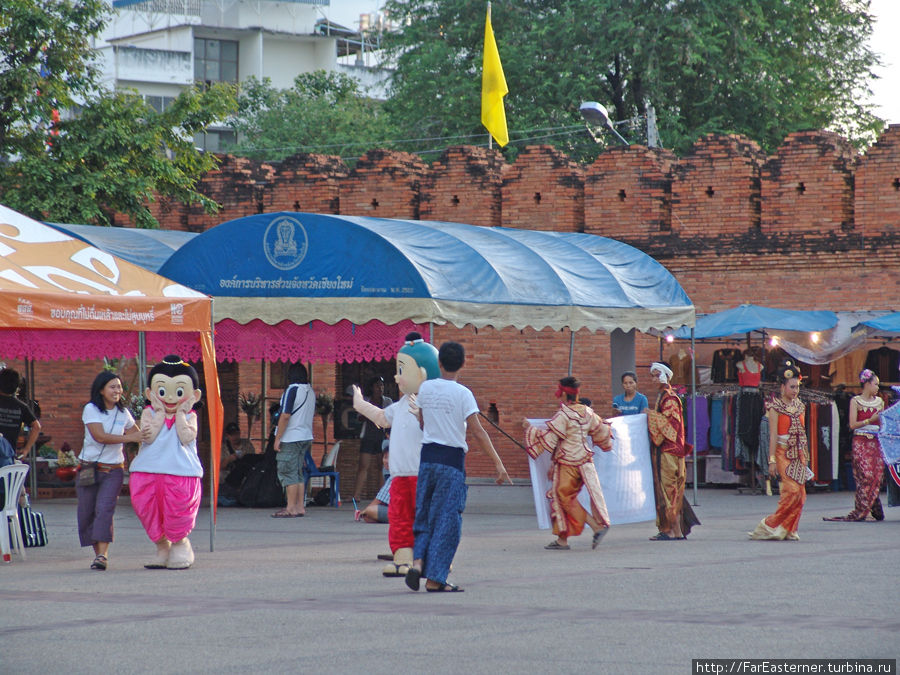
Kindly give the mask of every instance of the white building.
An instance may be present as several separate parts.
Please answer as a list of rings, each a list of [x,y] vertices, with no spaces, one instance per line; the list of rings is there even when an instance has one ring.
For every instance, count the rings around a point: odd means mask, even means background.
[[[354,77],[376,97],[384,97],[384,77],[370,57],[373,49],[361,33],[332,23],[326,17],[329,0],[113,0],[114,14],[98,47],[103,57],[105,80],[111,87],[136,89],[154,107],[161,110],[185,88],[197,82],[237,82],[253,76],[261,80],[267,76],[276,88],[290,88],[296,75],[304,72],[341,70]],[[231,130],[218,129],[197,140],[198,145],[212,151],[218,150],[222,141],[234,139]],[[366,17],[361,22],[365,27],[370,20]]]

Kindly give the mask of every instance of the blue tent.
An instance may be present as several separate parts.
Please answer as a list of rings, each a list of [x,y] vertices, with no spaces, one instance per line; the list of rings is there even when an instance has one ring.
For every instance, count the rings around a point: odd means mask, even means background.
[[[743,304],[734,308],[715,313],[697,316],[694,332],[695,339],[702,339],[724,337],[756,331],[771,330],[783,330],[807,332],[815,332],[829,330],[837,325],[838,317],[834,312],[821,310],[815,311],[790,310],[766,307],[749,304]],[[681,339],[690,339],[691,329],[683,327],[673,333],[674,337]]]
[[[861,325],[866,326],[876,331],[888,333],[900,333],[900,312],[894,312],[883,316],[861,322]]]
[[[346,320],[360,324],[376,319],[389,324],[406,319],[424,323],[505,327],[647,330],[694,324],[694,310],[690,300],[673,276],[661,265],[635,247],[595,235],[481,227],[447,222],[396,220],[283,212],[251,216],[229,221],[195,236],[188,235],[157,269],[160,274],[213,296],[215,321],[229,318],[243,324],[258,318],[271,325],[287,319],[299,325],[316,319],[330,323]],[[140,264],[155,264],[144,241],[135,245],[135,256],[128,257],[120,242],[107,241],[106,245],[120,245],[117,253]],[[108,236],[108,230],[87,239],[103,248],[98,238]],[[138,233],[145,236],[148,231],[127,229],[116,233]]]
[[[156,273],[172,254],[185,243],[198,235],[190,232],[111,227],[102,227],[87,225],[49,224],[54,228],[77,239],[81,240],[118,257]]]

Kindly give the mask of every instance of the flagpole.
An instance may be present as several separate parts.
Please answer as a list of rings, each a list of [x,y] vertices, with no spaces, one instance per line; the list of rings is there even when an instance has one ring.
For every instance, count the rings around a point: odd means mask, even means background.
[[[487,3],[487,18],[489,22],[491,19],[491,3],[489,0]],[[489,149],[492,149],[493,145],[493,137],[489,131],[488,135],[489,141]]]

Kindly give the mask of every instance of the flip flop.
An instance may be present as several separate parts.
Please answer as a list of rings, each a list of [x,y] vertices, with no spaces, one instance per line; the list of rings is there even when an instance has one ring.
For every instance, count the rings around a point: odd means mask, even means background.
[[[275,518],[294,518],[303,517],[305,514],[291,514],[285,511],[280,511],[271,515],[270,517]]]
[[[464,589],[449,583],[445,583],[440,586],[436,588],[430,588],[426,586],[426,592],[464,592]]]
[[[558,541],[554,541],[544,547],[547,550],[570,550],[570,546],[568,544],[564,545],[560,544]]]
[[[417,568],[411,567],[405,576],[405,583],[412,591],[418,591],[420,587],[420,581],[422,574]]]
[[[592,540],[592,550],[596,549],[599,545],[603,537],[605,536],[609,529],[608,526],[601,529],[594,533]]]

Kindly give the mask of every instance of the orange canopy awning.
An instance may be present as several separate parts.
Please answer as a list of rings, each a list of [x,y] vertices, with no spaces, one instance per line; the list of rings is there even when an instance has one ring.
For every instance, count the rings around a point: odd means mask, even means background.
[[[204,386],[210,425],[213,489],[217,489],[223,413],[217,374],[212,329],[212,298],[171,281],[62,233],[0,204],[0,329],[62,329],[86,331],[186,331],[199,333],[204,366]]]

